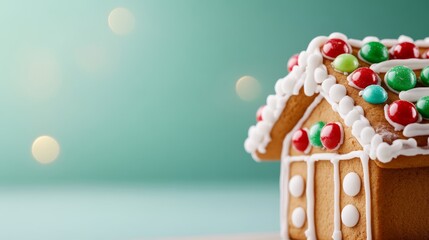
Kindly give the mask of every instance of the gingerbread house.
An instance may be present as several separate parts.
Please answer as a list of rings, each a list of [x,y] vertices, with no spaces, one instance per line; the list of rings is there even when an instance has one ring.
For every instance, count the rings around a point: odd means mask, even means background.
[[[281,160],[281,233],[284,239],[429,239],[429,119],[429,38],[415,41],[407,36],[401,36],[397,39],[379,39],[375,37],[367,37],[362,40],[349,39],[342,33],[333,33],[328,36],[320,36],[313,39],[305,50],[291,58],[288,63],[289,73],[275,84],[275,94],[267,97],[266,105],[258,110],[256,125],[250,127],[244,148],[258,161]]]

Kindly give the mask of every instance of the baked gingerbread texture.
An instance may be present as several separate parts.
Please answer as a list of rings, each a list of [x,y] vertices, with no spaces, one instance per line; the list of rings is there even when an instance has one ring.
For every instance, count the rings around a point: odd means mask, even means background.
[[[266,103],[258,112],[256,125],[250,127],[244,146],[256,161],[281,160],[281,234],[284,239],[429,239],[429,119],[429,38],[415,41],[408,36],[401,36],[397,39],[379,39],[375,37],[367,37],[362,40],[350,39],[342,33],[333,33],[328,36],[320,36],[313,39],[305,50],[294,56],[288,62],[289,73],[275,83],[275,94],[268,96]]]

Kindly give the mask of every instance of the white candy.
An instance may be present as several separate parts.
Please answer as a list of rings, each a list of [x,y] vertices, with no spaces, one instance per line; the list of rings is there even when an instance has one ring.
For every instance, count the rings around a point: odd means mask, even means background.
[[[347,92],[345,87],[343,85],[339,84],[334,84],[329,90],[329,97],[334,101],[337,103],[345,96]]]
[[[299,175],[295,175],[290,179],[289,184],[289,190],[292,196],[297,197],[298,197],[302,196],[305,187],[303,186],[305,185],[303,177]]]
[[[344,177],[343,182],[343,189],[345,193],[349,196],[353,197],[357,195],[360,191],[361,187],[361,182],[360,178],[358,174],[354,172],[350,172]]]
[[[356,207],[350,204],[346,206],[345,206],[342,211],[341,216],[342,221],[345,226],[350,227],[355,227],[359,220],[359,213]]]
[[[300,228],[303,227],[305,222],[306,218],[305,210],[301,207],[297,207],[299,208],[295,208],[292,213],[292,223],[296,228]]]

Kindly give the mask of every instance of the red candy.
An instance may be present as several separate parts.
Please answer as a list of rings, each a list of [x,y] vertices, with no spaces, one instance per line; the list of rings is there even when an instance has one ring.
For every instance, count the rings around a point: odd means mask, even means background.
[[[320,135],[321,141],[324,147],[329,150],[335,150],[342,144],[343,138],[343,134],[342,127],[338,124],[340,123],[327,123],[322,129]]]
[[[370,85],[375,85],[379,83],[380,82],[380,78],[379,77],[374,71],[367,67],[363,67],[354,71],[348,78],[349,82],[350,81],[359,88],[363,89]]]
[[[329,40],[323,45],[322,50],[323,55],[329,58],[333,59],[337,57],[338,55],[346,53],[350,53],[351,51],[349,48],[349,47],[346,42],[340,39],[334,38]]]
[[[289,73],[290,72],[291,72],[294,66],[298,66],[298,59],[299,55],[297,54],[294,55],[289,59],[287,65]]]
[[[402,42],[392,47],[390,52],[392,57],[395,59],[404,59],[415,58],[419,58],[419,50],[416,46],[416,45],[410,42]]]
[[[405,126],[409,124],[414,123],[418,121],[418,113],[416,107],[410,102],[403,100],[399,100],[395,101],[388,107],[387,114],[390,120],[394,122]]]
[[[258,122],[263,120],[262,115],[263,109],[264,109],[266,105],[264,105],[260,107],[257,111],[256,115],[256,119]]]
[[[310,145],[310,144],[307,131],[304,129],[299,129],[293,134],[292,139],[292,143],[295,149],[301,152],[305,152],[308,148]]]

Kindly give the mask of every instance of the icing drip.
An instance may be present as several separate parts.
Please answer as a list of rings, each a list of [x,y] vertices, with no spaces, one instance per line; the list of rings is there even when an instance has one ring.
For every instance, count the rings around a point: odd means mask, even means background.
[[[402,100],[405,100],[411,102],[417,102],[420,98],[425,96],[429,96],[429,87],[418,87],[420,88],[416,88],[405,91],[401,91],[399,94],[399,98]]]
[[[361,160],[363,171],[364,178],[365,198],[366,219],[366,228],[367,240],[371,240],[372,238],[372,231],[371,210],[371,190],[370,181],[369,176],[370,178],[369,171],[369,159],[368,155],[364,154],[362,154],[360,158]]]
[[[375,64],[371,65],[370,68],[371,69],[376,72],[381,73],[387,72],[390,69],[395,66],[404,66],[410,68],[414,70],[418,70],[423,68],[429,65],[429,59],[398,59],[394,60],[390,60]]]
[[[403,134],[403,135],[407,137],[424,136],[429,135],[429,125],[428,123],[424,124],[420,123],[415,123],[407,125],[404,129]]]

